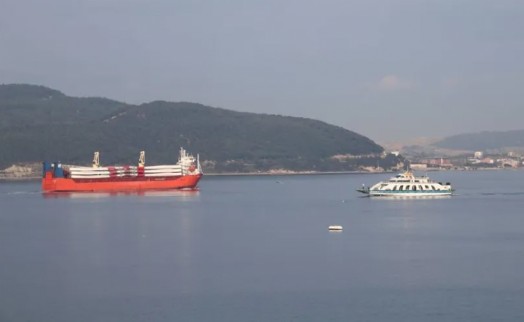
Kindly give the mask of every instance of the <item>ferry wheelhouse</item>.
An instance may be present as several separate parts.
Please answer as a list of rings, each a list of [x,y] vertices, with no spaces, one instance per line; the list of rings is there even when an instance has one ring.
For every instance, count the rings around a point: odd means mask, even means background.
[[[398,196],[407,197],[430,196],[442,196],[451,195],[454,190],[449,182],[445,183],[437,182],[430,179],[426,176],[415,176],[410,170],[391,178],[387,181],[382,181],[370,187],[363,186],[361,189],[357,189],[357,191],[370,196]]]

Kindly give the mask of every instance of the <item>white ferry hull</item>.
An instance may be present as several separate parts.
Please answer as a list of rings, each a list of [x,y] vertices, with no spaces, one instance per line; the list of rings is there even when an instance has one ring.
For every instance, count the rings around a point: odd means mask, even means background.
[[[452,195],[452,191],[441,191],[435,192],[421,191],[417,192],[413,191],[414,192],[388,191],[370,191],[367,196],[374,197],[378,197],[382,196],[386,197],[417,197],[440,196],[447,196]]]
[[[363,184],[362,188],[356,190],[369,196],[398,197],[423,197],[446,196],[452,195],[454,190],[450,183],[443,183],[430,180],[427,176],[419,177],[414,176],[411,171],[407,171],[394,177],[393,177],[386,181],[382,181],[370,187],[365,187]]]

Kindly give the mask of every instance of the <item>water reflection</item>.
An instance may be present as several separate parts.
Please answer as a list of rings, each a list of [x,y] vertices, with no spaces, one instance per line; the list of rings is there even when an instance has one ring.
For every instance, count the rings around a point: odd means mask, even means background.
[[[199,195],[199,189],[189,189],[187,190],[167,190],[145,191],[138,191],[116,192],[46,192],[42,193],[42,196],[47,199],[65,198],[70,199],[94,199],[123,196],[164,197],[192,198]]]

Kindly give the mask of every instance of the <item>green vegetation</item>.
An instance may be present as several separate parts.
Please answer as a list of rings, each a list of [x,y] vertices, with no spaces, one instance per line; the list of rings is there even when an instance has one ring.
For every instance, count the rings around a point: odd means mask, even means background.
[[[300,171],[331,171],[354,170],[363,165],[391,167],[399,160],[395,158],[379,158],[384,149],[368,138],[348,130],[311,119],[239,112],[192,103],[182,102],[175,103],[158,101],[140,105],[131,105],[103,98],[77,98],[67,96],[58,91],[40,86],[26,85],[0,85],[0,169],[15,163],[45,160],[57,160],[71,164],[90,164],[93,151],[100,151],[102,164],[136,164],[139,150],[146,150],[147,163],[172,163],[176,161],[179,147],[183,146],[192,153],[199,153],[206,170],[216,172],[266,171],[270,169],[286,169]],[[331,158],[333,155],[378,155],[364,158],[349,158],[342,161]]]
[[[434,144],[436,146],[442,148],[461,150],[481,151],[492,150],[502,150],[506,148],[524,148],[524,130],[512,130],[514,131],[487,132],[464,134],[448,137]]]

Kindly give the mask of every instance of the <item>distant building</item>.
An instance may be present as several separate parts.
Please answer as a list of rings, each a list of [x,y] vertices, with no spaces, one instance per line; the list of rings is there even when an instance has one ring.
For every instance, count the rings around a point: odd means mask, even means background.
[[[411,169],[416,170],[426,170],[427,168],[427,164],[423,163],[411,163],[410,165]]]
[[[478,159],[482,159],[484,155],[485,154],[481,151],[478,151],[474,152],[474,158]]]
[[[496,161],[492,158],[486,157],[481,159],[473,158],[468,158],[467,161],[469,164],[476,165],[483,165],[481,164],[488,165],[494,165]]]
[[[510,167],[513,168],[517,168],[519,165],[519,161],[517,160],[507,158],[503,158],[503,159],[496,160],[500,166],[504,168]]]
[[[392,151],[389,153],[398,157],[400,153],[399,151]]]
[[[425,159],[420,161],[420,163],[424,163],[428,165],[427,166],[434,168],[451,168],[454,166],[451,162],[450,159],[444,158],[433,158],[431,159]]]

